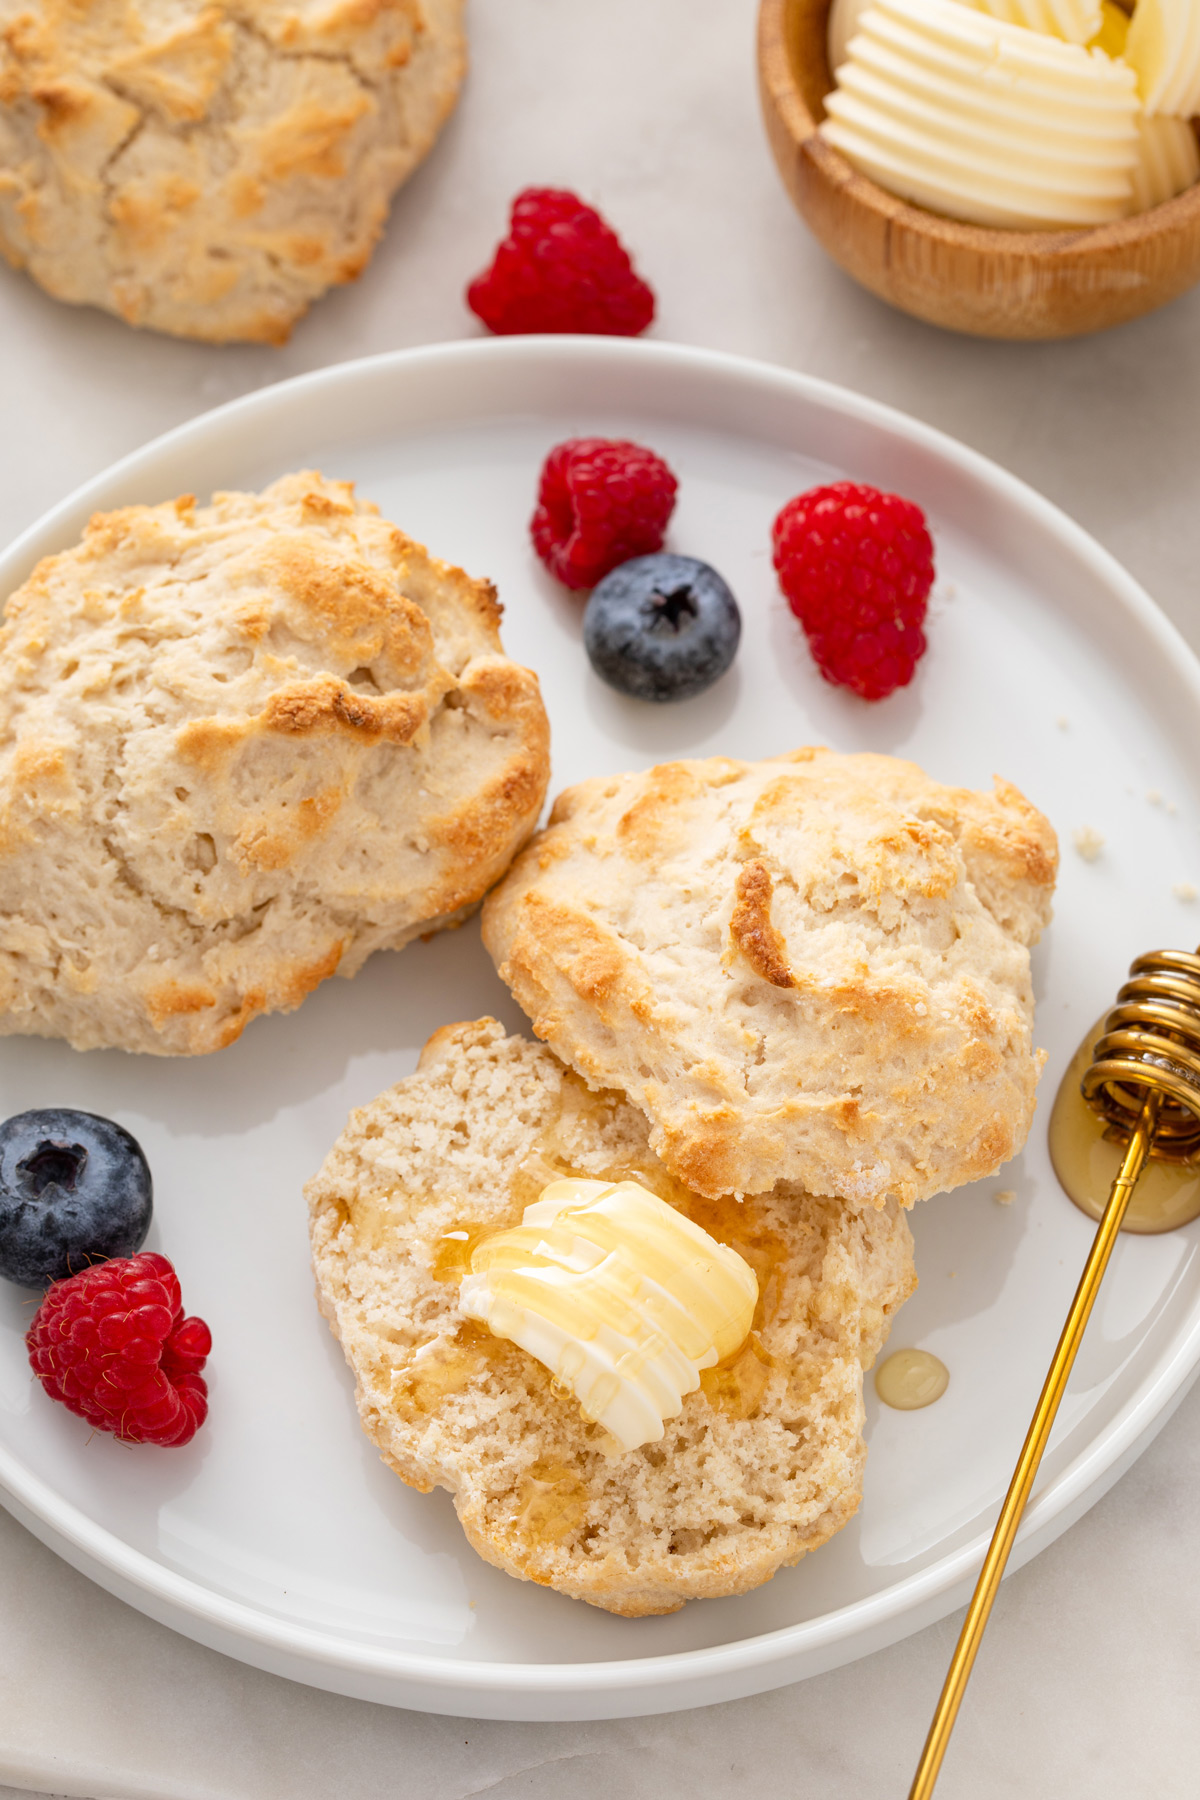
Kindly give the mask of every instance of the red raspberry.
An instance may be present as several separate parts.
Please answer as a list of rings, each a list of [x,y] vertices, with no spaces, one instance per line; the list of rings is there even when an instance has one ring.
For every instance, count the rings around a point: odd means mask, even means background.
[[[188,1442],[207,1415],[207,1386],[200,1372],[211,1349],[211,1335],[203,1319],[184,1317],[178,1280],[170,1261],[154,1252],[111,1259],[50,1285],[26,1336],[32,1368],[48,1394],[96,1427],[129,1442],[179,1446]]]
[[[628,441],[593,438],[563,441],[550,452],[543,466],[531,529],[535,549],[548,570],[572,590],[592,587],[614,568],[633,557],[659,551],[675,501],[677,482],[668,465],[651,450]]]
[[[879,700],[910,681],[927,643],[922,627],[934,576],[933,546],[921,508],[900,496],[845,481],[797,495],[782,508],[773,527],[774,564],[790,608],[804,626],[815,661],[827,682],[847,686],[866,700]]]
[[[645,330],[655,315],[653,291],[635,272],[628,254],[601,215],[569,191],[532,187],[518,195],[512,206],[509,235],[497,248],[492,265],[468,286],[467,303],[490,330],[498,334],[571,332],[634,336]]]

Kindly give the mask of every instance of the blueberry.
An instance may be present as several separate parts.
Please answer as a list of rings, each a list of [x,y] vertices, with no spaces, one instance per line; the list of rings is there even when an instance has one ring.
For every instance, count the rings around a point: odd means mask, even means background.
[[[583,627],[585,649],[595,670],[609,685],[633,697],[660,702],[684,699],[702,692],[729,668],[736,654],[741,632],[740,611],[728,586],[716,571],[698,559],[667,553],[637,557],[613,569],[594,589],[585,608]]]
[[[21,1112],[0,1125],[0,1276],[27,1287],[40,1287],[80,1271],[99,1260],[133,1255],[145,1241],[152,1215],[152,1180],[144,1154],[131,1134],[107,1118],[66,1108]]]

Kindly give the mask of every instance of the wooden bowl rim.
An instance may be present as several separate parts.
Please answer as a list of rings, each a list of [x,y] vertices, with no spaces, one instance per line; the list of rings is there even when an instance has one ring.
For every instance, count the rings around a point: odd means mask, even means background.
[[[895,227],[990,258],[1017,257],[1038,264],[1065,259],[1086,260],[1092,251],[1111,261],[1112,253],[1139,248],[1158,239],[1192,229],[1200,232],[1200,182],[1144,213],[1100,226],[1050,230],[1012,230],[974,225],[920,208],[898,198],[852,167],[846,158],[823,139],[797,80],[788,47],[787,18],[797,0],[759,0],[757,52],[762,87],[799,152],[812,163],[825,183],[840,190],[846,204],[869,212]]]

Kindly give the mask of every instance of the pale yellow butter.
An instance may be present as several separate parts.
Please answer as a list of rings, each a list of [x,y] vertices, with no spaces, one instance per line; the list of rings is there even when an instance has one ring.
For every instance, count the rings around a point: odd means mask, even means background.
[[[1101,35],[1113,36],[1116,25],[1108,20],[1110,11],[1118,15],[1127,33],[1129,17],[1109,0],[957,0],[962,3],[1012,24],[1080,45],[1096,42],[1110,54],[1117,54],[1124,43],[1124,32],[1116,51]],[[829,15],[828,42],[830,69],[836,71],[845,60],[848,46],[862,15],[872,5],[872,0],[833,0]]]
[[[1193,184],[1200,176],[1200,148],[1193,126],[1185,120],[1167,117],[1143,117],[1138,119],[1139,151],[1133,174],[1133,213],[1144,212],[1172,198]]]
[[[1132,171],[1138,154],[1136,81],[1130,69],[1102,53],[1024,28],[952,0],[877,0],[860,18],[827,104],[821,134],[860,170],[902,198],[969,222],[1016,230],[1105,223],[1127,215],[1132,205]]]
[[[1115,56],[1122,52],[1130,18],[1111,0],[957,0],[961,3],[1015,25],[1081,45],[1094,44]],[[846,59],[848,46],[864,13],[874,0],[832,0],[828,28],[828,53],[831,72],[836,72]],[[1115,13],[1123,25],[1116,49],[1112,44],[1118,28],[1109,15]]]
[[[737,1351],[749,1332],[758,1293],[756,1275],[742,1257],[637,1183],[570,1178],[551,1183],[524,1212],[521,1225],[484,1238],[472,1251],[470,1271],[460,1283],[460,1311],[536,1357],[578,1400],[585,1416],[604,1426],[627,1451],[663,1437],[664,1421],[681,1411],[684,1396],[699,1386],[700,1372]]]
[[[1100,32],[1102,23],[1102,0],[966,0],[977,9],[1009,23],[1080,45],[1086,44]]]
[[[869,8],[873,0],[833,0],[830,10],[827,31],[828,58],[831,71],[836,72],[845,60],[849,43],[856,32],[861,15]]]
[[[1089,41],[1089,47],[1100,49],[1112,58],[1123,58],[1131,22],[1130,15],[1112,0],[1103,0],[1100,26],[1094,36]]]
[[[1200,113],[1200,5],[1197,0],[1138,0],[1125,46],[1125,58],[1134,69],[1147,114],[1189,118]]]

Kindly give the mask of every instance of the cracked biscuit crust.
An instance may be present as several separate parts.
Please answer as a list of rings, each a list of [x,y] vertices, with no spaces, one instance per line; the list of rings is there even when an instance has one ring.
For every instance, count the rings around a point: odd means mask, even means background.
[[[362,1426],[396,1474],[419,1490],[446,1487],[473,1548],[503,1570],[628,1617],[673,1611],[690,1599],[744,1593],[828,1540],[858,1509],[864,1462],[862,1385],[897,1309],[916,1286],[908,1224],[894,1203],[883,1209],[830,1202],[785,1186],[771,1196],[713,1206],[675,1184],[648,1147],[646,1120],[616,1093],[592,1093],[550,1053],[486,1019],[442,1029],[425,1048],[417,1073],[355,1112],[307,1191],[318,1300],[352,1367]],[[659,1442],[622,1453],[534,1358],[462,1318],[457,1306],[459,1264],[445,1265],[458,1233],[512,1226],[545,1182],[562,1173],[633,1175],[748,1258],[759,1278],[760,1300],[750,1340],[728,1366],[707,1373]]]
[[[548,779],[548,728],[535,676],[503,656],[494,588],[434,559],[342,484],[313,473],[285,476],[261,494],[221,493],[203,510],[190,498],[93,517],[79,546],[43,561],[8,602],[0,638],[0,1032],[64,1037],[78,1049],[106,1046],[162,1053],[204,1053],[231,1043],[255,1014],[293,1008],[327,975],[354,975],[370,953],[462,919],[478,902],[535,826]]]
[[[0,251],[60,300],[101,306],[135,325],[210,341],[285,341],[293,324],[327,288],[360,275],[385,225],[391,195],[428,151],[457,96],[465,65],[460,0],[0,0]]]
[[[570,789],[484,909],[484,941],[539,1036],[594,1086],[620,1088],[651,1120],[651,1145],[673,1173],[703,1194],[766,1192],[781,1180],[876,1205],[892,1194],[906,1204],[991,1173],[1022,1146],[1032,1118],[1041,1054],[1032,1050],[1033,999],[1028,951],[1048,921],[1058,853],[1052,827],[1012,786],[998,779],[994,795],[942,786],[905,761],[808,748],[754,765],[722,759],[667,764],[636,775],[590,780]]]

